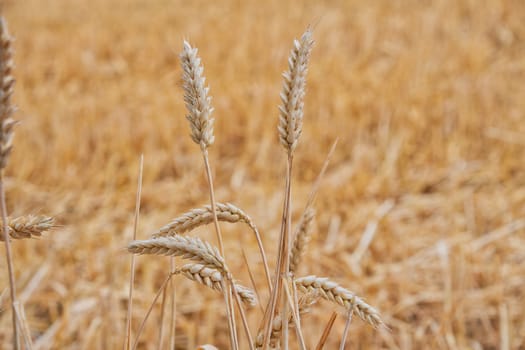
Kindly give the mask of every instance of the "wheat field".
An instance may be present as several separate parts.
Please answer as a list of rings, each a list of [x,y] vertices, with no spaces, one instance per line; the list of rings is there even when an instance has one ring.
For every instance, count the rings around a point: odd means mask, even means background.
[[[209,150],[218,201],[235,203],[257,223],[273,272],[281,220],[286,158],[279,144],[277,129],[280,83],[292,40],[312,24],[315,43],[309,68],[303,132],[296,150],[292,188],[292,220],[297,224],[315,179],[335,139],[339,140],[316,199],[312,241],[297,271],[304,275],[330,276],[378,309],[389,329],[374,330],[356,317],[349,330],[347,349],[525,349],[525,77],[525,2],[519,0],[361,1],[288,1],[48,0],[3,1],[0,8],[14,37],[17,119],[16,139],[5,177],[9,216],[31,213],[54,216],[58,227],[36,239],[12,242],[17,288],[36,349],[119,349],[124,346],[130,256],[125,249],[131,240],[140,155],[144,155],[142,199],[137,237],[143,239],[189,209],[209,204],[207,184],[199,148],[192,142],[185,115],[179,56],[184,38],[200,49],[215,109],[215,142]],[[228,333],[221,296],[182,277],[174,276],[177,299],[176,349],[194,349],[205,343],[228,349]],[[241,284],[252,286],[242,255],[246,254],[260,289],[264,289],[264,272],[255,240],[247,226],[221,223],[229,266]],[[168,271],[167,257],[137,257],[132,328],[134,333]],[[9,349],[12,335],[7,272],[2,244],[0,271],[0,348]],[[335,306],[323,301],[303,317],[302,325],[308,349],[316,345]],[[156,306],[141,337],[139,349],[157,349],[160,308]],[[340,313],[324,348],[336,350],[344,328],[345,313]],[[190,234],[214,241],[213,224]],[[257,306],[247,313],[254,330],[262,312]]]

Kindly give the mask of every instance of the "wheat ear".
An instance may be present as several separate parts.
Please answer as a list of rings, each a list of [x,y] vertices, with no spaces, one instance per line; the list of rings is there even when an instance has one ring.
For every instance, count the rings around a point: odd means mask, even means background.
[[[183,258],[192,260],[205,266],[214,268],[220,271],[226,276],[230,274],[223,258],[220,254],[217,248],[213,247],[207,242],[195,237],[176,235],[174,236],[145,240],[138,240],[131,242],[128,246],[128,251],[135,254],[146,254],[172,256],[182,256]]]
[[[54,224],[54,218],[42,215],[37,216],[33,215],[28,215],[15,218],[8,221],[8,232],[9,236],[13,239],[21,239],[39,237],[45,232],[55,227]],[[0,241],[4,238],[0,236]]]
[[[280,96],[282,104],[279,108],[280,113],[278,127],[280,143],[289,151],[293,151],[297,144],[300,135],[302,131],[304,99],[305,93],[307,68],[311,50],[313,45],[312,33],[309,28],[302,36],[300,40],[295,40],[288,61],[288,70],[283,73],[284,82]]]
[[[213,109],[211,106],[211,98],[208,94],[210,89],[205,86],[205,79],[203,75],[203,68],[201,64],[201,60],[198,56],[198,48],[192,48],[187,41],[183,41],[183,50],[180,55],[180,59],[183,71],[182,77],[184,94],[184,99],[188,113],[187,118],[190,123],[192,140],[204,149],[213,144],[214,140],[213,130],[214,118],[212,118]]]
[[[311,236],[312,223],[315,216],[315,210],[309,207],[303,214],[298,225],[294,235],[293,242],[291,249],[290,264],[290,272],[294,273],[299,266],[302,255],[303,255],[310,240]]]
[[[182,274],[189,279],[204,285],[219,292],[223,292],[222,286],[225,278],[219,270],[200,264],[187,264],[176,270],[176,273]],[[232,283],[242,301],[249,306],[253,306],[257,305],[257,301],[255,294],[252,290],[237,283]]]
[[[334,302],[350,311],[354,311],[361,319],[376,328],[384,324],[379,313],[376,309],[365,302],[359,297],[352,292],[342,287],[338,284],[326,278],[311,275],[296,279],[296,284],[299,290],[303,292],[318,292],[321,298]]]
[[[190,231],[200,226],[209,224],[213,222],[213,217],[211,205],[207,205],[201,208],[192,209],[176,218],[166,225],[162,227],[156,232],[152,234],[152,237],[171,236],[171,235],[180,234]],[[251,218],[243,211],[241,209],[230,203],[216,203],[216,211],[218,220],[232,223],[243,222],[247,224],[254,232],[258,233],[258,230]]]

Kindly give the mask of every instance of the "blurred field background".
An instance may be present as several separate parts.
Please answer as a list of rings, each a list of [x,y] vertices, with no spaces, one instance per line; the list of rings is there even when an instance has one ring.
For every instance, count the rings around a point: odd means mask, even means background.
[[[305,123],[296,158],[293,188],[293,218],[298,219],[312,184],[334,139],[340,140],[318,196],[315,236],[300,273],[330,276],[380,309],[391,331],[375,331],[355,317],[349,335],[349,349],[525,349],[525,13],[525,2],[520,0],[438,1],[280,1],[54,0],[3,1],[1,9],[15,38],[17,120],[21,119],[6,180],[9,213],[13,216],[34,212],[55,215],[61,227],[39,240],[13,242],[18,290],[38,349],[117,349],[123,346],[130,257],[124,249],[132,236],[134,202],[140,153],[145,157],[142,205],[138,237],[145,238],[178,214],[209,202],[201,155],[190,137],[183,104],[178,57],[184,37],[200,49],[215,108],[216,141],[210,153],[219,201],[235,203],[253,217],[261,231],[271,262],[276,254],[283,196],[285,155],[277,139],[276,129],[281,78],[292,41],[313,23],[315,43],[308,78]],[[229,345],[221,296],[177,276],[177,349],[195,349],[198,344],[212,343],[225,350]],[[241,246],[246,251],[263,289],[263,272],[254,238],[244,227],[222,224],[229,264],[243,284],[251,284],[241,257]],[[133,322],[135,331],[168,269],[167,257],[139,257]],[[315,346],[333,309],[330,303],[322,303],[303,319],[308,345]],[[3,294],[0,318],[0,348],[9,348],[11,330],[5,261],[0,266],[0,284]],[[156,309],[142,337],[141,349],[156,349],[159,313]],[[345,324],[343,314],[337,319],[326,349],[336,349]],[[375,233],[370,244],[357,249],[367,227]],[[193,233],[215,242],[212,227]],[[249,311],[254,333],[261,310]]]

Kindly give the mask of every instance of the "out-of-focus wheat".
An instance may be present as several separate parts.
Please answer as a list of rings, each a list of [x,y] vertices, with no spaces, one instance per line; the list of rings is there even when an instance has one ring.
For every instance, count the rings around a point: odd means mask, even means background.
[[[289,272],[295,273],[299,266],[302,255],[304,254],[311,237],[312,222],[315,216],[315,210],[312,208],[308,208],[303,214],[298,225],[293,239],[294,239],[291,249],[290,264]]]
[[[53,228],[54,226],[54,218],[42,215],[28,215],[19,217],[9,220],[8,225],[8,233],[11,238],[15,239],[19,239],[39,237],[45,232]],[[3,240],[3,235],[4,234],[0,235],[0,240]]]

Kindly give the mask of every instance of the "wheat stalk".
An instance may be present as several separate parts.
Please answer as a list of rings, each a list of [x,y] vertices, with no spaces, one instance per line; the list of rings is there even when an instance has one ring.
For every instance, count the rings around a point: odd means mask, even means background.
[[[282,91],[280,95],[282,104],[279,108],[279,117],[278,130],[280,142],[285,148],[287,152],[287,161],[285,187],[285,197],[283,205],[283,218],[281,226],[276,272],[276,285],[272,293],[264,318],[264,349],[269,341],[271,330],[271,325],[282,290],[282,277],[288,282],[288,275],[290,262],[289,258],[291,227],[291,179],[293,159],[293,154],[302,130],[304,98],[305,92],[307,67],[313,42],[311,29],[307,29],[300,40],[294,40],[294,45],[291,51],[288,62],[288,70],[283,73],[284,82]],[[288,346],[288,327],[283,328],[283,342],[285,350]],[[287,317],[288,304],[284,300],[282,310],[282,314]]]
[[[282,104],[279,108],[280,113],[278,129],[279,133],[279,139],[282,145],[290,152],[294,150],[297,144],[300,135],[302,131],[304,98],[305,94],[307,68],[311,50],[313,45],[312,33],[309,28],[302,36],[300,40],[294,40],[293,48],[291,51],[288,62],[288,70],[283,73],[284,82],[280,96]]]
[[[334,302],[350,311],[352,310],[364,321],[376,328],[384,324],[377,310],[365,302],[359,297],[352,292],[342,287],[338,284],[326,278],[311,275],[309,276],[299,278],[295,281],[299,290],[303,292],[318,292],[321,298]]]
[[[28,215],[15,218],[8,221],[8,232],[9,236],[13,239],[23,239],[28,238],[39,237],[45,232],[53,228],[54,226],[54,218],[42,215],[37,216],[35,215]],[[0,240],[3,240],[3,235],[0,236]]]
[[[290,255],[290,272],[294,273],[299,266],[302,255],[304,254],[311,237],[312,222],[315,216],[315,210],[309,207],[303,214],[298,225],[295,233]]]
[[[146,240],[138,240],[131,242],[128,246],[128,251],[135,254],[146,254],[172,256],[179,256],[218,270],[226,276],[230,273],[222,256],[220,254],[217,248],[211,246],[208,242],[204,241],[197,237],[184,236],[180,235],[173,236]]]
[[[313,305],[317,302],[319,298],[319,294],[315,292],[303,294],[299,299],[298,304],[298,310],[300,315],[302,315],[309,312],[312,305]],[[280,339],[280,335],[283,325],[281,314],[277,314],[273,319],[272,324],[272,328],[270,337],[269,344],[271,348],[278,348],[278,344]],[[262,349],[264,340],[263,335],[264,337],[263,331],[260,331],[256,338],[256,349]],[[293,317],[290,313],[287,324],[288,325],[292,324]]]
[[[11,116],[16,108],[11,104],[11,99],[14,89],[14,79],[12,75],[13,64],[12,55],[12,39],[8,32],[7,25],[3,17],[0,17],[0,206],[3,225],[3,237],[6,249],[6,260],[8,271],[12,312],[13,342],[14,349],[20,349],[19,336],[19,330],[17,322],[17,312],[16,308],[18,303],[16,295],[16,289],[12,255],[8,233],[7,212],[3,176],[3,171],[7,164],[8,159],[12,149],[15,123]]]
[[[200,226],[209,224],[214,222],[213,214],[211,205],[203,206],[205,207],[193,209],[179,216],[152,234],[154,238],[184,233],[192,230]],[[218,221],[223,221],[231,223],[243,222],[249,226],[253,232],[255,236],[263,262],[267,281],[269,287],[271,290],[271,282],[267,259],[260,234],[253,220],[242,210],[236,206],[230,203],[216,203],[216,213]]]
[[[220,271],[214,268],[209,267],[202,264],[187,264],[176,270],[176,273],[182,274],[189,279],[197,282],[219,292],[223,292],[222,286],[224,281],[224,277]],[[244,303],[251,306],[254,306],[258,303],[254,292],[250,289],[234,282],[233,285],[239,296]]]
[[[208,96],[209,88],[205,86],[205,79],[203,75],[203,68],[201,64],[201,60],[198,56],[198,49],[193,47],[186,41],[183,42],[183,50],[180,57],[183,72],[182,76],[184,95],[184,99],[188,113],[187,118],[190,123],[192,140],[199,145],[203,150],[213,144],[214,140],[213,130],[214,118],[211,117],[213,110],[211,106],[211,97]]]

